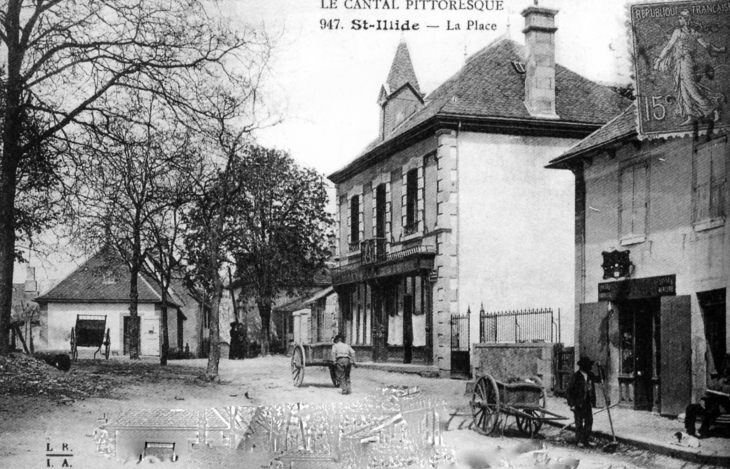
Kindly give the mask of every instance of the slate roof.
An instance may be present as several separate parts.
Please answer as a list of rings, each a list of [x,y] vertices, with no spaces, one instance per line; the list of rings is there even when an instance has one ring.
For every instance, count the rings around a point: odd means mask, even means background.
[[[406,43],[402,40],[399,44],[392,64],[386,82],[389,88],[389,93],[393,93],[407,83],[411,85],[417,93],[421,94],[417,79]]]
[[[35,299],[38,303],[58,302],[65,303],[128,303],[131,277],[126,266],[119,260],[105,250],[101,250],[48,292]],[[158,284],[140,274],[138,283],[139,303],[150,303],[161,302]],[[103,283],[108,272],[113,272],[116,279],[116,283]]]
[[[622,112],[631,102],[606,86],[595,83],[556,63],[556,109],[559,119],[544,119],[531,116],[524,104],[524,75],[516,71],[511,62],[524,62],[526,55],[525,47],[508,38],[504,38],[489,45],[470,58],[462,69],[427,96],[425,106],[413,114],[382,140],[377,139],[369,144],[357,158],[342,169],[330,175],[330,179],[336,183],[352,176],[354,168],[399,138],[415,132],[422,125],[441,117],[480,119],[490,123],[495,120],[507,123],[519,123],[573,126],[588,131],[594,130]]]
[[[606,145],[636,136],[637,109],[636,102],[632,102],[623,112],[596,131],[558,157],[550,161],[546,168],[559,169],[566,168],[566,164],[580,156],[586,153]]]

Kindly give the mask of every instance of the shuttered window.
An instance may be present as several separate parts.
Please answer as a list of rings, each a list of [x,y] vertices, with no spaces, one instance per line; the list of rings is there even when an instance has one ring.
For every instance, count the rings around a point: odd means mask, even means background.
[[[622,240],[642,236],[646,234],[646,226],[648,203],[648,167],[646,163],[625,167],[620,174],[620,234]]]
[[[727,169],[727,153],[728,145],[726,139],[720,139],[709,143],[699,148],[694,155],[693,168],[693,190],[694,222],[699,222],[723,219],[726,215]]]

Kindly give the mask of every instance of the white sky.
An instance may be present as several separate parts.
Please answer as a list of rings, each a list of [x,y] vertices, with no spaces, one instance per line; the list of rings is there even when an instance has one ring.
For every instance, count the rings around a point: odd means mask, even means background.
[[[286,103],[285,123],[260,133],[261,143],[290,151],[297,160],[326,174],[333,172],[355,157],[377,135],[378,115],[377,96],[385,80],[402,34],[407,42],[422,91],[428,93],[456,72],[464,64],[465,52],[470,55],[509,31],[511,38],[523,43],[524,18],[519,13],[534,0],[503,0],[504,10],[495,12],[405,11],[405,0],[396,0],[401,10],[348,10],[342,7],[344,0],[338,0],[337,10],[321,9],[321,0],[231,0],[221,3],[221,9],[233,18],[258,24],[262,22],[272,31],[284,31],[272,67],[276,97]],[[630,79],[625,1],[619,0],[540,0],[540,5],[561,10],[556,17],[557,31],[556,58],[557,62],[593,80],[628,83]],[[349,29],[352,19],[397,19],[423,23],[420,31],[354,31]],[[497,31],[445,31],[447,19],[453,23],[474,20],[497,24]],[[320,18],[339,18],[346,29],[334,31],[320,29]],[[440,25],[440,29],[426,29],[424,24]]]
[[[236,22],[265,28],[279,37],[271,66],[271,76],[267,84],[268,92],[282,110],[283,123],[261,131],[258,136],[262,144],[290,151],[295,160],[328,175],[354,158],[377,135],[378,117],[377,95],[386,78],[401,35],[406,40],[422,92],[429,93],[463,65],[466,54],[471,55],[504,34],[522,43],[524,19],[519,13],[534,0],[503,0],[504,10],[491,12],[415,11],[405,9],[405,0],[395,0],[400,10],[349,10],[344,8],[344,0],[338,0],[338,9],[321,9],[322,0],[227,0],[209,4]],[[628,54],[627,6],[624,0],[541,0],[539,5],[557,9],[556,58],[558,63],[591,79],[603,82],[630,83],[630,65]],[[398,19],[421,23],[420,31],[355,31],[350,29],[352,19],[373,21]],[[77,265],[59,262],[38,271],[38,279],[59,279]],[[468,20],[497,24],[496,31],[464,31]],[[320,20],[338,18],[343,29],[335,31],[320,29]],[[446,31],[446,20],[462,24],[462,31]],[[25,267],[17,266],[15,278],[17,283],[25,278]],[[425,25],[439,25],[440,29],[427,29]],[[31,265],[42,266],[37,258]]]

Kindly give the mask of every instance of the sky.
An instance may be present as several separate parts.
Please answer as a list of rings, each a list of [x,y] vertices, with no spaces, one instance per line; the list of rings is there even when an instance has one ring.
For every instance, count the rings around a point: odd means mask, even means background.
[[[524,19],[520,14],[534,0],[481,1],[487,7],[501,4],[502,11],[405,11],[405,0],[394,0],[401,10],[356,10],[343,8],[358,0],[337,0],[337,9],[323,9],[322,4],[331,0],[231,0],[220,4],[221,11],[233,20],[265,27],[280,36],[274,55],[269,85],[282,106],[284,123],[259,133],[261,143],[290,151],[299,162],[329,175],[350,161],[377,135],[379,111],[376,98],[386,78],[398,44],[402,40],[406,40],[422,92],[428,93],[459,70],[469,56],[506,34],[523,44]],[[556,62],[595,81],[626,84],[631,81],[626,22],[627,8],[622,0],[540,0],[540,6],[557,9]],[[351,30],[353,20],[397,20],[421,23],[419,31],[393,31]],[[465,31],[466,21],[496,25],[494,31]],[[341,30],[321,29],[320,20],[339,19]],[[446,30],[446,21],[461,24],[463,30]],[[424,28],[435,24],[438,28]]]
[[[523,44],[524,18],[519,14],[535,0],[460,0],[483,6],[486,11],[418,10],[406,9],[406,0],[389,0],[398,10],[384,8],[384,0],[379,0],[379,9],[354,9],[345,7],[375,5],[376,0],[205,0],[211,13],[225,16],[236,27],[265,28],[277,40],[264,91],[282,119],[280,124],[258,131],[256,136],[260,143],[288,151],[301,164],[328,175],[355,158],[377,134],[379,112],[376,98],[386,78],[398,44],[402,39],[407,43],[422,93],[428,93],[459,70],[466,58],[505,35]],[[540,6],[557,9],[556,62],[598,82],[626,84],[630,82],[629,42],[626,28],[627,6],[623,0],[539,0]],[[55,260],[51,263],[32,258],[31,264],[38,267],[38,278],[48,283],[62,278],[77,266],[79,261]],[[353,21],[374,22],[378,20],[418,23],[420,30],[401,31],[353,30]],[[493,26],[494,30],[466,30],[467,21]],[[25,266],[16,266],[15,282],[25,279]],[[329,29],[332,20],[339,20],[339,29]],[[462,30],[447,30],[447,21],[453,28],[458,23]],[[334,1],[337,8],[322,8]]]

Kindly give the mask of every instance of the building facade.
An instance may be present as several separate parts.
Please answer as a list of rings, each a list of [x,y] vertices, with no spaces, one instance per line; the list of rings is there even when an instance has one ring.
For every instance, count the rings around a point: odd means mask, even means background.
[[[365,360],[433,364],[446,374],[453,368],[451,316],[477,309],[481,303],[490,310],[549,305],[572,309],[572,270],[564,264],[566,256],[572,259],[573,213],[572,181],[570,175],[545,170],[543,166],[623,110],[628,102],[608,88],[596,84],[554,63],[555,10],[532,6],[525,10],[525,47],[506,37],[496,41],[470,57],[462,69],[427,96],[421,93],[406,43],[400,42],[388,77],[379,94],[380,135],[353,161],[330,176],[337,189],[337,238],[339,265],[331,274],[340,303],[339,329]],[[471,316],[468,342],[479,342],[478,316]]]
[[[125,355],[129,354],[130,328],[129,296],[130,286],[130,276],[128,268],[115,257],[102,250],[92,257],[55,286],[34,300],[40,305],[39,320],[39,337],[36,343],[37,349],[54,351],[69,350],[72,328],[76,327],[78,319],[105,321],[105,329],[109,329],[111,355]],[[168,332],[170,357],[182,354],[187,350],[194,357],[199,353],[201,312],[199,303],[189,294],[173,290],[169,292],[168,309]],[[162,302],[159,286],[147,276],[140,274],[138,281],[138,313],[140,320],[140,355],[159,356],[161,339],[161,310]]]
[[[636,107],[632,106],[620,116],[550,164],[550,168],[569,169],[575,174],[576,235],[575,300],[580,319],[576,321],[575,335],[580,354],[586,354],[607,368],[612,401],[639,410],[651,410],[670,415],[678,415],[689,402],[702,394],[709,378],[719,372],[730,344],[730,312],[726,298],[730,280],[730,231],[726,224],[729,196],[727,179],[730,150],[727,135],[640,141],[636,133]]]

